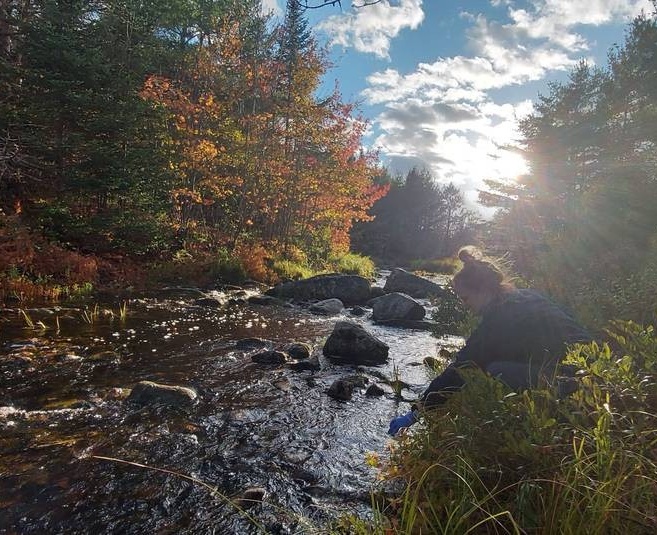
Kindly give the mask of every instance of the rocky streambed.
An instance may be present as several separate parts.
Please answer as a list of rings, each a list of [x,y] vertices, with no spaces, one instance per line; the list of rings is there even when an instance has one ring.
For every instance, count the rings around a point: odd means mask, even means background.
[[[329,284],[326,293],[309,294],[304,286],[296,296],[293,284],[269,290],[230,287],[201,292],[197,289],[172,288],[147,296],[133,296],[129,299],[28,309],[14,306],[0,312],[0,533],[138,533],[146,529],[166,533],[307,533],[350,510],[362,515],[370,514],[370,490],[378,475],[365,460],[372,453],[385,457],[388,420],[409,406],[395,394],[411,401],[420,393],[431,375],[423,360],[462,343],[456,338],[438,340],[430,335],[416,305],[430,310],[429,300],[418,295],[412,303],[391,294],[414,294],[412,288],[393,287],[389,274],[384,272],[368,295],[357,296],[357,288],[341,293]],[[325,351],[327,341],[346,325],[350,331],[361,329],[387,348],[386,354],[348,350],[354,345],[344,338]]]

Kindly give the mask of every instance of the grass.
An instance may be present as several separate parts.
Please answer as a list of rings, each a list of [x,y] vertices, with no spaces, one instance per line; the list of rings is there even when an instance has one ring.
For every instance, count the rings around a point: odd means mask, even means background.
[[[421,271],[451,275],[455,273],[462,265],[458,259],[453,257],[443,257],[445,258],[429,259],[417,259],[410,262],[410,268],[415,271]]]
[[[609,332],[615,346],[593,344],[574,347],[566,361],[580,369],[578,390],[567,397],[559,395],[559,379],[534,390],[517,393],[481,372],[465,370],[466,388],[452,396],[444,406],[426,413],[421,423],[397,442],[381,475],[387,479],[400,479],[405,490],[388,498],[383,505],[376,505],[373,520],[346,519],[345,532],[376,534],[437,533],[511,533],[569,534],[657,533],[657,338],[652,327],[645,327],[629,322],[615,322]]]

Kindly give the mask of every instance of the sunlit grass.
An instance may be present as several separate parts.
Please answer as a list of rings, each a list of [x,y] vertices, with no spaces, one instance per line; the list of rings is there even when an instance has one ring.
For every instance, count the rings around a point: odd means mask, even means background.
[[[611,330],[619,349],[615,354],[608,346],[592,344],[573,348],[566,361],[580,369],[579,389],[568,397],[560,396],[558,381],[535,390],[517,393],[482,372],[471,370],[464,372],[467,387],[451,396],[446,405],[425,413],[421,423],[395,443],[389,462],[383,466],[382,478],[403,480],[404,491],[389,498],[384,504],[374,503],[373,520],[342,519],[354,528],[352,532],[365,534],[456,533],[539,533],[543,534],[580,533],[657,533],[657,338],[652,328],[616,321]]]

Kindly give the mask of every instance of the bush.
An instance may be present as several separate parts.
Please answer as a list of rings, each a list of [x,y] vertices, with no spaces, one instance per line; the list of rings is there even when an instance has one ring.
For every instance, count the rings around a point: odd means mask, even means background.
[[[657,528],[657,341],[652,327],[645,328],[633,323],[615,322],[610,333],[617,349],[595,343],[574,347],[565,360],[580,369],[578,390],[567,397],[559,395],[559,383],[517,394],[498,381],[476,370],[463,371],[467,385],[444,405],[424,415],[424,424],[416,427],[414,434],[405,436],[394,451],[383,475],[405,480],[405,491],[377,510],[377,520],[360,533],[557,533],[654,533]]]
[[[434,309],[432,312],[432,320],[437,324],[432,333],[438,337],[449,335],[468,336],[477,324],[478,319],[464,304],[458,297],[450,286],[445,286],[443,295],[434,303]]]
[[[370,278],[374,276],[375,270],[374,264],[370,258],[354,253],[344,253],[346,254],[337,255],[330,257],[328,261],[328,266],[330,270],[336,272],[364,276],[362,277]]]
[[[295,280],[308,278],[314,275],[313,270],[306,265],[301,264],[288,260],[279,259],[274,261],[272,269],[278,277],[280,279],[290,279]]]

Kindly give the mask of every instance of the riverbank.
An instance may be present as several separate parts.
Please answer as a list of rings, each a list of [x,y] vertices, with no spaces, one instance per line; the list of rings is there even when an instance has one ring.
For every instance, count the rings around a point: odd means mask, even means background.
[[[395,479],[405,489],[396,496],[380,501],[373,523],[354,518],[347,523],[355,534],[461,533],[622,534],[627,533],[648,534],[657,532],[657,340],[653,327],[643,327],[630,322],[614,322],[610,329],[610,345],[590,345],[574,348],[565,361],[580,370],[576,379],[556,381],[554,386],[515,394],[498,381],[475,371],[467,376],[467,388],[453,395],[446,405],[424,415],[422,422],[399,440],[388,462],[381,463],[382,477],[388,484]]]

